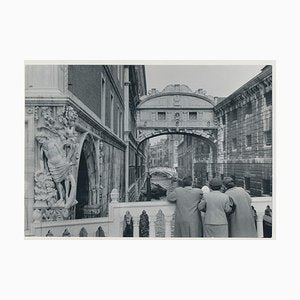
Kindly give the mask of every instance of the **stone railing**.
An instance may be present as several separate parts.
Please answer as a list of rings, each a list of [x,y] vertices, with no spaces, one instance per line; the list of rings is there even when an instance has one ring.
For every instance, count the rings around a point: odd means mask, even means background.
[[[114,189],[111,195],[112,200],[109,206],[109,216],[101,218],[92,218],[51,222],[42,222],[34,223],[33,228],[33,236],[76,237],[106,237],[119,238],[124,236],[129,237],[169,238],[173,236],[174,228],[174,219],[175,205],[166,201],[138,202],[118,202],[118,192]],[[272,197],[259,197],[257,198],[252,198],[252,203],[257,213],[257,225],[258,237],[263,237],[263,230],[262,221],[265,209],[268,204],[272,208]]]
[[[165,201],[156,201],[150,202],[145,201],[143,202],[119,203],[110,203],[109,216],[111,220],[110,229],[110,237],[122,237],[126,226],[128,223],[129,231],[129,236],[136,237],[172,237],[172,228],[174,225],[174,217],[175,205]]]
[[[89,218],[70,220],[59,221],[43,222],[33,223],[33,236],[43,237],[47,236],[48,237],[100,237],[109,236],[109,221],[107,217],[101,218]]]

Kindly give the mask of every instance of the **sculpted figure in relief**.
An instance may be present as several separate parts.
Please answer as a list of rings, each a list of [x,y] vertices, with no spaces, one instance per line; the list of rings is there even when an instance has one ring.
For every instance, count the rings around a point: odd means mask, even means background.
[[[72,196],[70,192],[70,188],[73,182],[75,181],[71,172],[72,164],[69,157],[64,156],[63,148],[59,147],[58,143],[56,142],[54,138],[50,138],[46,136],[38,136],[37,139],[41,146],[41,157],[46,157],[46,161],[43,160],[43,164],[42,168],[48,170],[57,188],[59,198],[55,206],[60,206],[63,204],[71,204],[66,202]],[[63,181],[65,186],[65,192],[63,186]]]
[[[52,115],[52,110],[48,107],[42,107],[41,112],[43,119],[43,124],[38,128],[40,132],[36,137],[36,139],[41,146],[40,148],[41,154],[41,164],[40,169],[46,174],[50,174],[56,186],[58,194],[58,201],[52,204],[53,207],[64,207],[68,209],[77,202],[75,198],[75,187],[76,183],[72,173],[72,158],[76,149],[77,132],[75,130],[75,122],[78,116],[71,106],[64,106],[62,113],[55,118]]]

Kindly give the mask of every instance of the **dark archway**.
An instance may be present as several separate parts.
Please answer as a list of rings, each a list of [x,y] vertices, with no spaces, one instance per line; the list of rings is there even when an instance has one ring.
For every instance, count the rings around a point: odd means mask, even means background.
[[[78,202],[76,206],[76,219],[82,219],[84,216],[84,206],[88,204],[89,200],[89,180],[87,164],[85,156],[83,150],[81,153],[79,165],[77,184],[76,198]]]
[[[180,148],[184,150],[179,151],[179,146],[183,144],[179,144],[176,153],[178,166],[175,167],[179,179],[188,176],[192,176],[195,186],[200,187],[206,184],[209,179],[216,176],[218,172],[217,159],[216,131],[210,131],[206,132],[201,130],[202,131],[179,132],[165,130],[167,131],[157,132],[154,131],[152,135],[150,134],[141,141],[140,144],[146,142],[152,138],[157,136],[178,135],[184,137],[184,145]],[[160,178],[156,178],[157,183],[161,184],[165,187],[166,183]],[[150,169],[149,168],[150,175],[156,165],[148,165]],[[165,165],[157,165],[158,169],[164,169]],[[166,149],[166,153],[168,153],[168,149]],[[156,151],[150,153],[158,153]],[[170,151],[174,153],[174,150]],[[168,166],[170,169],[171,165]]]

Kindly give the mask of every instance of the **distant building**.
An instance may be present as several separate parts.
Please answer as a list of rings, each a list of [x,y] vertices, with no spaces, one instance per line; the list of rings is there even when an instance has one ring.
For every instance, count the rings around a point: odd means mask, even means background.
[[[202,186],[206,184],[208,179],[214,176],[212,151],[209,145],[198,138],[189,135],[185,135],[182,142],[178,145],[178,175],[181,179],[186,176],[192,176],[195,184]]]
[[[149,167],[160,167],[177,168],[178,166],[178,157],[177,148],[182,137],[183,136],[175,134],[173,135],[167,135],[167,138],[161,140],[157,143],[149,146]]]
[[[218,173],[222,176],[232,176],[235,180],[237,185],[245,187],[253,196],[272,195],[272,98],[272,66],[265,66],[260,73],[214,107],[219,122],[218,137]]]

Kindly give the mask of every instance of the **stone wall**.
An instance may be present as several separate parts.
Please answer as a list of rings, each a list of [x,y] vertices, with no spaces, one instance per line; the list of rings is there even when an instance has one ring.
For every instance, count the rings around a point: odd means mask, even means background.
[[[113,128],[113,133],[118,134],[119,118],[118,112],[124,114],[124,89],[122,81],[121,83],[122,78],[123,66],[84,65],[68,65],[68,89],[98,116],[101,120],[102,124],[110,128]],[[101,102],[102,92],[102,80],[105,80],[105,106]],[[119,77],[116,75],[119,71]],[[111,111],[113,111],[113,115],[111,115]],[[114,106],[112,109],[112,102]]]
[[[230,176],[234,177],[237,185],[244,187],[254,196],[260,196],[264,194],[272,195],[272,67],[267,65],[260,73],[231,95],[218,104],[215,108],[216,115],[219,121],[218,136],[218,164],[224,169],[219,172],[221,176]],[[271,137],[267,142],[266,132],[268,132]]]

